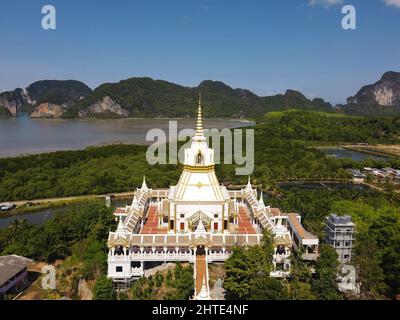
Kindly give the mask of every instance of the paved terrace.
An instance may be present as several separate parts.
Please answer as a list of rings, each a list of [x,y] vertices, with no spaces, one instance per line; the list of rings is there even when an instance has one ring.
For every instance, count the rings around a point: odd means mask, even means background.
[[[139,233],[142,234],[167,234],[168,232],[167,227],[160,228],[158,225],[158,217],[157,215],[158,211],[157,206],[150,205],[148,211],[145,224],[141,229]],[[243,207],[240,207],[238,217],[238,225],[236,229],[236,234],[258,234],[252,225],[250,218],[246,211]],[[125,213],[124,208],[118,208],[114,214],[121,213]]]
[[[158,225],[158,221],[157,212],[158,214],[157,206],[149,206],[149,208],[148,213],[146,218],[146,222],[140,232],[140,234],[167,234],[167,228],[159,228]]]
[[[237,232],[235,233],[242,234],[255,234],[257,233],[253,227],[251,223],[250,217],[248,215],[246,211],[243,207],[240,207],[239,209],[238,220],[238,225]]]

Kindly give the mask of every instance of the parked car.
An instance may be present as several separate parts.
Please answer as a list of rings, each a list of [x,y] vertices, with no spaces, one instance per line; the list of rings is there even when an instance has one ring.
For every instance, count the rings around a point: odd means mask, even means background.
[[[12,210],[16,208],[16,205],[12,203],[4,203],[0,204],[0,211],[8,211]]]

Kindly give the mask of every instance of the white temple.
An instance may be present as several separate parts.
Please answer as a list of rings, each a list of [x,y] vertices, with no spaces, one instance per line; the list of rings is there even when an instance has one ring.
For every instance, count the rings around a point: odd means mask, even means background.
[[[318,257],[318,238],[305,230],[301,224],[301,216],[294,213],[284,214],[277,208],[271,208],[265,205],[262,192],[258,201],[257,190],[253,188],[249,179],[248,185],[240,190],[230,190],[219,184],[214,169],[214,151],[208,145],[208,139],[204,136],[202,118],[202,109],[200,100],[195,134],[190,147],[185,150],[184,168],[177,185],[166,189],[154,190],[148,187],[144,178],[142,187],[137,190],[131,205],[116,209],[114,215],[120,220],[116,232],[110,232],[108,240],[109,253],[108,258],[108,276],[115,282],[130,282],[144,275],[149,264],[156,262],[189,262],[194,264],[195,299],[210,299],[208,276],[208,264],[214,262],[222,262],[228,259],[234,246],[250,246],[259,244],[262,240],[263,229],[270,230],[274,236],[275,252],[273,260],[274,269],[270,275],[274,277],[287,277],[290,273],[290,255],[292,250],[304,250],[303,259],[314,260]]]

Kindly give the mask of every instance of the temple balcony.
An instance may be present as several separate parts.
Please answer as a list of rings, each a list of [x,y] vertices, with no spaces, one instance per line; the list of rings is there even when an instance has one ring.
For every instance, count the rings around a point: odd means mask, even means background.
[[[273,261],[276,263],[286,263],[290,262],[290,254],[274,254],[273,257]]]
[[[170,252],[156,251],[154,252],[141,252],[131,253],[127,255],[111,255],[109,254],[108,258],[108,262],[123,261],[172,261],[184,261],[193,262],[194,256],[189,252]]]
[[[274,271],[270,272],[270,277],[277,278],[282,278],[289,277],[290,275],[290,271]]]
[[[318,259],[319,255],[319,246],[317,245],[303,245],[303,250],[302,259],[308,261],[315,261]]]
[[[108,257],[108,262],[119,261],[131,261],[130,256],[131,255],[113,255],[109,254]]]
[[[225,261],[230,257],[231,253],[229,252],[224,252],[220,251],[222,252],[212,252],[208,254],[208,261],[211,262],[221,262]]]

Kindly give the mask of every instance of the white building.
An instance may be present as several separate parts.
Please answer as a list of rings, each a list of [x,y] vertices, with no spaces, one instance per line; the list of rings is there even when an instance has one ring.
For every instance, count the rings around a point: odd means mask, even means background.
[[[326,242],[332,246],[336,251],[338,255],[338,259],[342,264],[351,262],[355,241],[355,224],[351,221],[351,216],[347,215],[343,216],[339,216],[335,214],[331,214],[330,216],[326,218]]]
[[[108,276],[116,282],[129,282],[144,275],[146,271],[146,264],[150,262],[189,262],[194,264],[195,298],[204,299],[209,298],[208,263],[228,260],[234,246],[250,246],[259,244],[262,240],[264,229],[270,230],[275,238],[274,270],[270,274],[274,277],[284,277],[289,275],[291,250],[302,248],[304,252],[303,259],[314,260],[318,257],[318,238],[305,230],[301,224],[301,217],[297,214],[284,214],[278,209],[264,205],[262,193],[258,201],[257,190],[252,187],[250,179],[246,187],[240,190],[230,190],[219,184],[214,169],[214,151],[208,145],[208,141],[203,132],[201,102],[200,100],[195,135],[192,139],[191,146],[185,150],[184,168],[177,185],[168,189],[154,190],[148,187],[144,178],[142,187],[137,190],[131,205],[123,208],[117,208],[113,214],[119,218],[118,230],[109,234]]]

